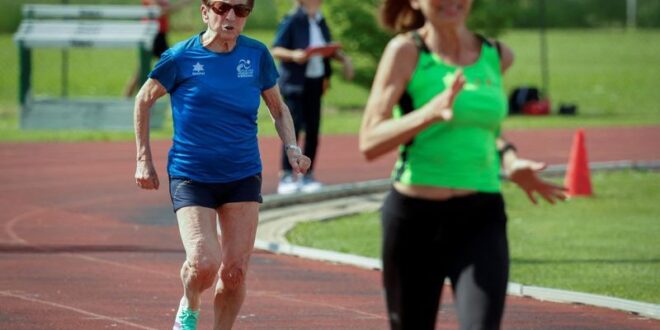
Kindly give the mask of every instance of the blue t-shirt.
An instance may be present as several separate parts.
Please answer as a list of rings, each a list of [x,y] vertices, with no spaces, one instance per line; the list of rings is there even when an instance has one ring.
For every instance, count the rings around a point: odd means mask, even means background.
[[[235,181],[261,172],[262,168],[257,139],[257,114],[260,102],[261,92],[274,86],[279,76],[272,57],[264,44],[242,35],[238,37],[236,47],[229,53],[216,53],[202,46],[200,33],[177,44],[165,52],[149,76],[162,84],[170,94],[174,129],[173,144],[169,152],[168,163],[168,175],[175,177],[186,177],[196,181],[214,183]]]

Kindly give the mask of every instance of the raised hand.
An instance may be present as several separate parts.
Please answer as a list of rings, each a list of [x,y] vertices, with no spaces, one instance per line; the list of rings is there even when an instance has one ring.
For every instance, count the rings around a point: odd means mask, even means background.
[[[537,193],[543,198],[550,203],[553,204],[558,200],[562,201],[566,199],[566,188],[543,180],[536,174],[546,168],[546,164],[523,159],[516,159],[511,166],[509,173],[509,179],[516,184],[525,192],[532,203],[537,204],[537,200],[534,194]]]
[[[432,100],[433,104],[432,110],[433,112],[432,116],[438,121],[450,121],[453,117],[453,107],[455,99],[466,83],[462,70],[458,70],[449,88],[448,88]]]

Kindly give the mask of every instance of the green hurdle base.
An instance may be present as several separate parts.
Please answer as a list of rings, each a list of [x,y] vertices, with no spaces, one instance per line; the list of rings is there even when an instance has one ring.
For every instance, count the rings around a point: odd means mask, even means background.
[[[134,100],[130,99],[28,99],[22,107],[20,124],[22,129],[49,129],[58,130],[69,129],[92,130],[123,131],[133,131],[133,114]],[[151,110],[150,127],[154,129],[162,128],[168,105],[167,101],[161,100],[155,104]]]

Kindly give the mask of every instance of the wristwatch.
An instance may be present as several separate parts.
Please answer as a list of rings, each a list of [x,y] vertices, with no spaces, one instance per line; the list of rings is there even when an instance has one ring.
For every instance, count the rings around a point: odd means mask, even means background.
[[[297,152],[297,154],[302,154],[302,150],[301,149],[298,145],[294,144],[286,144],[284,147],[286,152],[290,151],[288,150],[293,150]]]

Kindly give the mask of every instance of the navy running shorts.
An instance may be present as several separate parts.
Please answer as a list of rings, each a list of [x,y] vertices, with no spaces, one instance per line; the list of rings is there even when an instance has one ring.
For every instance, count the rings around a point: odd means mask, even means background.
[[[261,189],[262,177],[260,173],[235,181],[223,183],[209,183],[199,182],[183,177],[170,177],[170,194],[174,212],[183,207],[192,206],[198,206],[215,209],[227,203],[240,202],[255,202],[262,203]]]

